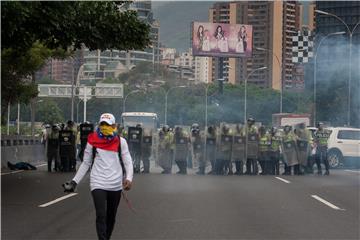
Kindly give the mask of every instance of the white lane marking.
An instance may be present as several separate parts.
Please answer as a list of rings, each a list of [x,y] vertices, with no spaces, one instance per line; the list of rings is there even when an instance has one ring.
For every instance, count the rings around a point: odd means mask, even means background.
[[[355,170],[343,170],[348,172],[359,173],[360,175],[360,169],[359,171]]]
[[[37,167],[47,166],[47,163],[43,164],[37,165],[35,166]]]
[[[13,174],[18,173],[25,171],[26,170],[18,170],[9,172],[3,173],[1,173],[1,177],[3,175]],[[35,166],[37,167],[47,166],[47,163],[43,164],[37,165]]]
[[[344,211],[346,209],[342,209],[331,203],[320,197],[316,195],[312,195],[310,196],[317,200],[326,205],[336,210],[340,210]]]
[[[39,207],[46,207],[61,201],[76,195],[79,193],[72,193],[67,195],[66,195],[62,197],[56,199],[47,203],[37,206]]]
[[[284,182],[289,184],[291,182],[287,180],[279,177],[274,177],[277,179]]]
[[[13,171],[5,173],[1,173],[1,177],[3,175],[13,174],[25,171],[23,170],[16,170],[18,171]]]

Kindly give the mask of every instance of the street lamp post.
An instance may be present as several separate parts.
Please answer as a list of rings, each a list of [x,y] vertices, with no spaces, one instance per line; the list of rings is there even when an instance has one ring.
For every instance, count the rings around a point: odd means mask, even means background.
[[[282,67],[279,59],[277,55],[277,54],[274,53],[273,50],[264,48],[257,47],[258,48],[255,48],[256,50],[261,51],[267,51],[271,53],[272,53],[273,57],[274,55],[276,59],[279,66],[280,74],[280,113],[284,112],[283,111],[283,88]]]
[[[130,91],[125,97],[123,103],[123,112],[125,112],[126,102],[127,99],[131,94],[139,92],[144,92],[145,94],[145,91],[137,89],[137,90]]]
[[[352,38],[353,34],[360,22],[357,23],[351,31],[348,25],[349,24],[344,23],[346,22],[338,16],[334,14],[324,11],[319,10],[315,10],[316,13],[320,14],[334,17],[337,19],[346,27],[349,34],[349,71],[348,90],[348,97],[347,116],[347,124],[349,127],[351,123],[350,119],[350,115],[351,95],[351,84],[352,72],[351,74],[352,68]]]
[[[165,125],[167,125],[167,115],[168,99],[168,95],[172,89],[179,88],[184,88],[187,86],[183,86],[184,85],[180,86],[176,86],[169,88],[165,95]]]
[[[338,35],[345,34],[345,32],[334,32],[336,33],[331,33],[327,35],[320,40],[319,44],[316,49],[315,51],[314,60],[314,68],[313,75],[314,73],[313,80],[314,78],[313,97],[313,105],[314,110],[313,117],[313,126],[317,125],[316,124],[316,94],[317,76],[317,70],[316,72],[317,64],[317,55],[321,45],[324,40],[329,37],[334,35]]]

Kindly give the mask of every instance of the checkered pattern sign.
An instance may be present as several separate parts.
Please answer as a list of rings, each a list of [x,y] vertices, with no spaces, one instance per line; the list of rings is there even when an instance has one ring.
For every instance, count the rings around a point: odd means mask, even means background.
[[[304,30],[303,32],[299,31],[298,30],[298,34],[292,37],[292,62],[295,63],[307,63],[309,60],[309,58],[313,57],[313,47],[314,45],[312,32],[308,30]]]

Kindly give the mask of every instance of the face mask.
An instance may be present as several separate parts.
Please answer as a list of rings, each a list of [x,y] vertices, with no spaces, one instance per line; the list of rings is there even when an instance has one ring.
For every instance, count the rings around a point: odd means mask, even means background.
[[[103,135],[108,136],[114,135],[116,131],[116,128],[112,128],[114,127],[107,125],[103,125],[101,126],[100,127],[100,131]]]

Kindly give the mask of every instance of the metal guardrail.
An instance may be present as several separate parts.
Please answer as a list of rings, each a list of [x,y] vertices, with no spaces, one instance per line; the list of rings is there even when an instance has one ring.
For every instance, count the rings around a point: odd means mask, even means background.
[[[41,137],[37,137],[16,135],[11,136],[7,135],[1,135],[1,147],[21,146],[24,145],[37,145],[41,144]]]

